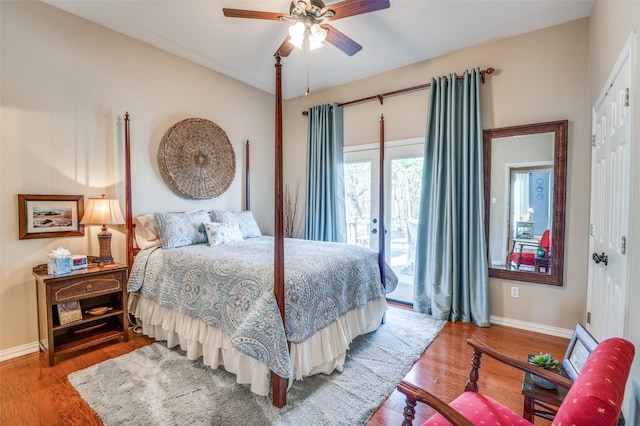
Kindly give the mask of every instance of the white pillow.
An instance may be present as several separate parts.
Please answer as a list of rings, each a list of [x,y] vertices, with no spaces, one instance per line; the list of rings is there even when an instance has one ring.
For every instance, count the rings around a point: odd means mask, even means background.
[[[248,210],[244,211],[236,211],[214,210],[211,213],[212,222],[227,223],[238,223],[244,239],[263,236],[260,229],[251,211]]]
[[[204,229],[201,229],[201,225],[206,222],[210,222],[210,217],[208,212],[203,210],[194,212],[180,213],[154,213],[154,219],[158,229],[163,248],[167,249],[208,242]]]
[[[235,242],[243,240],[239,225],[235,223],[204,222],[203,225],[206,231],[206,235],[210,246],[217,246],[222,244]]]
[[[152,214],[146,214],[135,217],[133,220],[135,227],[134,232],[135,238],[138,248],[145,249],[160,246],[162,243]]]

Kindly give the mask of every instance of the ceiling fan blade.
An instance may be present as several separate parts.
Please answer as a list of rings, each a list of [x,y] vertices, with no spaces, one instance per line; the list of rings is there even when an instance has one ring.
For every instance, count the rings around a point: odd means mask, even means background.
[[[327,30],[327,35],[325,41],[329,42],[341,50],[348,55],[351,56],[358,52],[362,49],[362,46],[350,38],[333,27],[327,24],[322,24],[321,27]]]
[[[275,53],[274,52],[274,56],[277,56],[279,52],[281,57],[287,57],[292,52],[295,47],[291,42],[290,44],[291,37],[287,36],[284,41],[279,47]]]
[[[334,11],[334,16],[326,19],[334,20],[385,9],[390,7],[390,0],[343,0],[343,1],[324,7],[320,12],[324,14],[328,11]]]
[[[280,13],[270,12],[266,12],[250,10],[235,9],[227,8],[223,8],[223,12],[225,17],[240,18],[260,19],[269,20],[281,20],[281,18],[291,18],[289,15]]]

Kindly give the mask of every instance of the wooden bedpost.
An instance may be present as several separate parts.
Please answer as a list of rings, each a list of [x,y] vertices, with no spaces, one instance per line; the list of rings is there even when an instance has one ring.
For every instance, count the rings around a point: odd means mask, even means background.
[[[275,107],[275,187],[274,208],[275,212],[274,235],[274,292],[282,320],[284,325],[285,317],[284,276],[284,249],[283,204],[283,151],[282,108],[282,68],[280,55],[277,52],[275,68],[276,72],[275,82],[276,86]],[[272,373],[273,391],[273,405],[279,408],[283,407],[286,403],[287,378]]]
[[[378,261],[382,283],[385,284],[385,241],[386,235],[384,215],[385,210],[384,197],[384,176],[385,156],[384,158],[385,146],[384,117],[382,113],[380,117],[379,156],[379,206],[379,229],[378,236],[379,240],[378,245],[379,250]]]
[[[245,145],[245,210],[250,210],[250,143],[248,138]]]
[[[125,146],[125,212],[126,234],[126,263],[130,273],[133,263],[134,252],[133,243],[132,203],[131,188],[131,180],[130,129],[130,122],[129,113],[126,111],[124,120]]]

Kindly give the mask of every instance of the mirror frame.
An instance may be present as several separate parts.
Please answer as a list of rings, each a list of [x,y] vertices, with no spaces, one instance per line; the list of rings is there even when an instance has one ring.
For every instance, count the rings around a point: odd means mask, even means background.
[[[489,240],[491,184],[491,156],[492,140],[496,138],[543,133],[554,133],[554,185],[552,222],[553,252],[550,274],[546,274],[529,271],[514,271],[507,269],[492,268],[489,262],[489,277],[561,286],[563,285],[564,267],[566,188],[567,150],[568,121],[564,120],[483,130],[485,215],[485,236],[487,248],[489,254]]]

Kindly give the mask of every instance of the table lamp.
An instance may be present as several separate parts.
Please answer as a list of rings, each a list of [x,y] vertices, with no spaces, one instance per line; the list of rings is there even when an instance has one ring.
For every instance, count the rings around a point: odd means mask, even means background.
[[[87,207],[84,215],[80,223],[84,225],[102,225],[102,231],[98,234],[98,238],[100,251],[98,261],[99,265],[109,264],[113,263],[113,258],[111,254],[111,238],[112,234],[108,231],[106,225],[124,224],[125,222],[117,199],[106,199],[104,193],[100,198],[89,198]]]

